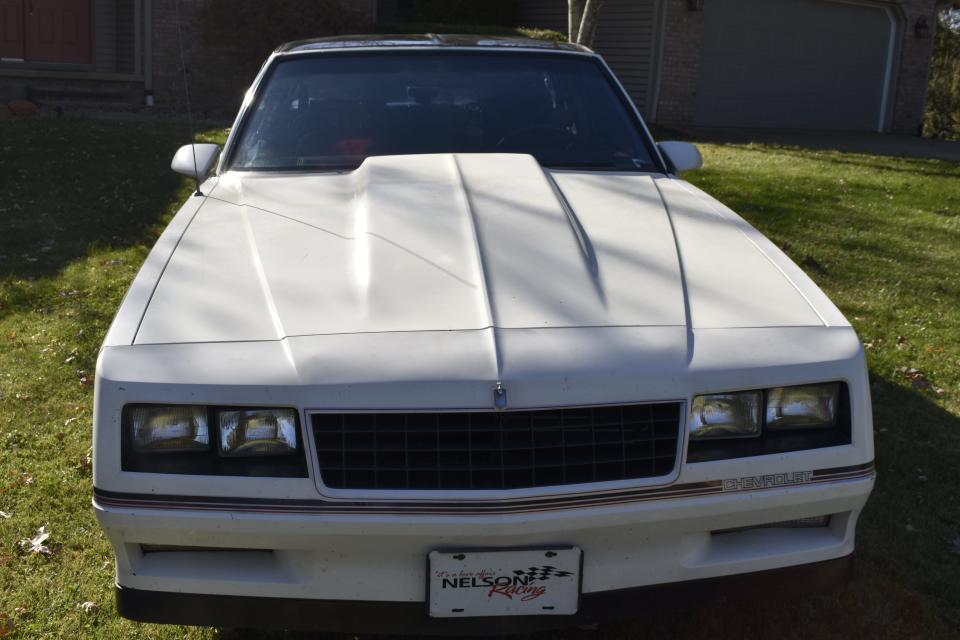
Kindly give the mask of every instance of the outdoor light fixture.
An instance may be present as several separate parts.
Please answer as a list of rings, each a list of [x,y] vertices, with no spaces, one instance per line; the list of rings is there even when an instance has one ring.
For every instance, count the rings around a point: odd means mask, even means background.
[[[927,39],[930,35],[930,28],[928,23],[926,17],[920,17],[916,22],[914,27],[915,37],[919,39]]]

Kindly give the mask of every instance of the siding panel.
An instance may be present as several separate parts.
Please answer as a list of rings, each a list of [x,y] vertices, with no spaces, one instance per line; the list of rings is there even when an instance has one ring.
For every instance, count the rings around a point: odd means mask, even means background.
[[[602,55],[621,81],[641,112],[646,116],[651,110],[657,42],[658,0],[606,0],[602,9],[594,46],[595,50]],[[567,2],[563,0],[521,0],[519,11],[520,22],[523,26],[548,28],[567,33]]]
[[[140,71],[135,66],[135,14],[134,3],[142,0],[114,0],[116,4],[116,18],[117,22],[116,43],[116,59],[117,71],[123,73],[134,73]]]
[[[117,27],[116,0],[93,0],[94,60],[94,70],[100,72],[115,72],[117,67]]]

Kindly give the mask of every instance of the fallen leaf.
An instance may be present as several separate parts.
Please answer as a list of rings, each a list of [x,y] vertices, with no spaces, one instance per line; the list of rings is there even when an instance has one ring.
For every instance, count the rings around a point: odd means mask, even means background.
[[[14,629],[14,622],[10,619],[8,615],[4,614],[0,614],[0,637],[4,637],[9,635]]]
[[[921,370],[911,367],[901,367],[897,369],[900,374],[909,379],[914,388],[924,388],[929,386],[930,384],[925,373]]]
[[[65,421],[64,424],[65,427],[72,423],[73,422],[79,419],[79,415],[74,417],[70,418]]]
[[[0,518],[7,519],[11,518],[10,514],[4,511],[0,511]]]
[[[99,608],[98,604],[89,600],[78,605],[78,608],[82,609],[85,613],[89,613]]]
[[[92,455],[92,448],[88,449],[84,456],[81,460],[79,464],[79,469],[86,471],[92,469],[92,464],[93,460]]]
[[[25,607],[20,606],[22,607],[17,607],[13,610],[15,614],[21,615],[26,614],[29,610]]]
[[[46,529],[45,525],[36,530],[36,535],[32,538],[24,539],[19,542],[21,548],[31,554],[53,555],[50,546],[44,544],[49,539],[51,534]]]
[[[26,485],[32,485],[34,479],[32,475],[26,472],[22,472],[20,476],[21,482]]]

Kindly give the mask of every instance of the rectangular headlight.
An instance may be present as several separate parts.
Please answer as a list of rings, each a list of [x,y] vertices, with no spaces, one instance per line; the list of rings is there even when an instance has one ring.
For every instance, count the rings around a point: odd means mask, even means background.
[[[210,446],[210,436],[206,408],[198,406],[144,406],[134,408],[130,414],[129,429],[130,439],[134,451],[143,453],[152,452],[178,452],[207,451]]]
[[[766,428],[771,430],[792,429],[811,429],[830,428],[836,426],[840,387],[839,383],[822,384],[786,387],[770,389],[767,393],[766,414]]]
[[[219,432],[219,451],[222,456],[231,457],[245,457],[287,455],[297,452],[297,423],[295,409],[243,409],[241,410],[226,410],[218,412]]]
[[[698,396],[693,399],[690,424],[690,439],[735,438],[744,438],[760,436],[761,424],[762,393],[758,391],[714,394]]]

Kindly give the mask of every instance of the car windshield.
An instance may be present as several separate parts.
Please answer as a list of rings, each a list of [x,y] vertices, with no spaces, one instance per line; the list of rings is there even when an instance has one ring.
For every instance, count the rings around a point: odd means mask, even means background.
[[[529,153],[547,167],[647,171],[657,171],[645,133],[607,73],[597,61],[589,57],[565,54],[412,51],[309,55],[280,60],[264,82],[241,129],[229,165],[234,170],[282,170],[295,169],[350,170],[370,156],[439,153]]]

